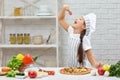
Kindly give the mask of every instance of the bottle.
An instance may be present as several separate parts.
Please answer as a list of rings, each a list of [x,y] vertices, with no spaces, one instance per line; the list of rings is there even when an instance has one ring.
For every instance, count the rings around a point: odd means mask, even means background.
[[[14,34],[10,34],[10,44],[15,44],[16,42],[16,35]]]
[[[19,44],[23,44],[23,34],[17,34],[17,43]]]
[[[30,42],[30,34],[29,33],[25,33],[24,36],[24,44],[29,44]]]
[[[21,16],[22,14],[22,8],[20,7],[15,7],[14,10],[14,16]]]

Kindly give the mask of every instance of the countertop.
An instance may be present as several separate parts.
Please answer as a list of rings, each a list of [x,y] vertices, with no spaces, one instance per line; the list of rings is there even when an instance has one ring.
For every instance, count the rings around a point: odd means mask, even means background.
[[[51,75],[42,77],[32,79],[28,78],[28,77],[24,79],[13,78],[9,78],[5,76],[0,76],[0,80],[120,80],[120,78],[114,77],[106,77],[97,75],[95,76],[91,76],[90,74],[82,75],[68,75],[60,74],[59,72],[60,68],[52,68],[54,67],[50,68],[52,67],[48,67],[46,68],[42,68],[40,69],[47,70],[54,70],[55,71],[55,75],[51,76],[53,75],[49,76]],[[35,68],[31,68],[35,70],[37,69]]]

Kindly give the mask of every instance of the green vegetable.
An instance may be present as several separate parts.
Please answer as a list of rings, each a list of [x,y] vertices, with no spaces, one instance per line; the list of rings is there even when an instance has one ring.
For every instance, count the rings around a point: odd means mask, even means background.
[[[15,77],[16,76],[16,72],[13,70],[9,71],[6,75],[8,77]]]
[[[111,66],[109,72],[110,72],[110,76],[113,76],[120,77],[120,62],[119,60],[116,64],[112,65]]]
[[[36,59],[37,61],[38,56],[34,56],[32,57],[35,63]]]
[[[15,56],[13,56],[11,60],[8,61],[7,66],[14,70],[14,69],[18,69],[22,64],[22,60],[19,59]]]
[[[26,74],[23,72],[17,72],[16,75],[24,76]]]

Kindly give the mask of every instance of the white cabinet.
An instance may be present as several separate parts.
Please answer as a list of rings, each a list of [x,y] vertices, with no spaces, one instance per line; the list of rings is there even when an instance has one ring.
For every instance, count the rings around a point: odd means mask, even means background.
[[[57,0],[49,1],[51,0],[15,0],[17,1],[13,0],[9,1],[10,0],[1,0],[0,7],[0,56],[1,66],[4,66],[9,58],[13,55],[15,55],[19,53],[24,53],[22,54],[30,53],[31,55],[35,55],[39,56],[37,63],[43,66],[59,66],[59,53],[58,55],[59,49],[59,38],[58,34],[59,30],[58,25],[58,19],[57,14],[58,4]],[[23,34],[25,33],[29,33],[30,35],[30,43],[28,44],[20,44],[14,43],[16,44],[10,44],[10,34]],[[42,36],[43,38],[43,43],[41,44],[35,44],[31,41],[33,40],[33,36]],[[14,12],[16,8],[20,8],[21,10],[21,15],[19,16],[15,16],[15,12]],[[48,40],[50,33],[52,34],[51,38],[50,39],[52,40],[48,43],[45,42]]]

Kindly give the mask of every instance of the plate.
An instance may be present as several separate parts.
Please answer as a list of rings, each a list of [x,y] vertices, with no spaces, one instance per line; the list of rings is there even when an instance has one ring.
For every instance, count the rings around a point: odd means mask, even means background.
[[[27,76],[23,75],[25,76],[16,75],[16,77],[14,78],[23,79],[27,78]]]
[[[2,76],[6,75],[6,72],[0,72],[0,76]]]
[[[36,67],[29,67],[31,68],[26,68],[25,72],[25,76],[29,77],[28,74],[29,71],[32,70],[37,72],[37,77],[35,78],[47,77],[48,75],[48,73],[46,72],[41,72],[38,70],[42,68]]]

